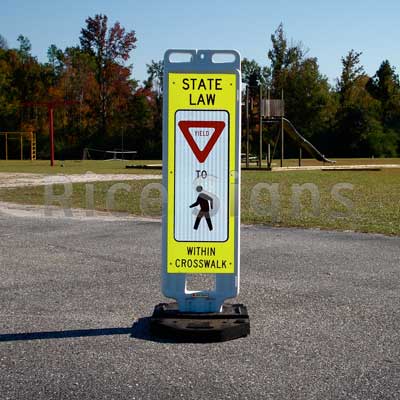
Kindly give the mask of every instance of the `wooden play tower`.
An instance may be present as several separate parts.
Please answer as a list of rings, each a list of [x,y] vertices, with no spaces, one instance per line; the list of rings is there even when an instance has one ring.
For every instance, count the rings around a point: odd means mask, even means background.
[[[9,160],[9,140],[19,141],[20,151],[20,160],[24,160],[24,141],[28,141],[30,144],[30,160],[36,160],[36,134],[32,131],[27,132],[0,132],[0,136],[4,138],[5,160]]]
[[[256,99],[252,99],[250,96],[250,89],[247,85],[245,96],[245,107],[244,111],[245,115],[246,143],[246,168],[249,168],[250,158],[250,108],[256,108],[257,122],[259,137],[259,149],[257,163],[260,169],[262,168],[263,154],[263,124],[268,123],[280,123],[279,135],[277,137],[271,154],[271,143],[267,144],[266,154],[267,168],[271,170],[272,161],[279,139],[281,140],[281,158],[280,163],[282,168],[283,164],[284,154],[284,121],[285,111],[283,95],[283,90],[281,99],[270,99],[269,89],[268,91],[267,98],[263,98],[263,90],[261,86],[259,88],[259,93]]]

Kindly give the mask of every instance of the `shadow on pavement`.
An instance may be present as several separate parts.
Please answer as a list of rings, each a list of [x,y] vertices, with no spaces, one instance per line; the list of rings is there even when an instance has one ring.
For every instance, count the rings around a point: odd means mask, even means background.
[[[156,342],[166,342],[175,343],[175,340],[162,339],[158,338],[151,334],[150,329],[150,317],[144,317],[135,321],[132,327],[101,328],[93,329],[64,330],[58,331],[29,332],[0,334],[0,342],[27,341],[36,340],[62,339],[88,337],[105,336],[120,335],[130,335],[131,338],[135,338],[143,340],[148,340]]]
[[[129,335],[133,338],[161,343],[181,343],[186,341],[173,338],[158,337],[151,333],[150,324],[150,317],[143,317],[135,321],[132,327],[101,328],[93,329],[64,330],[58,331],[29,332],[0,334],[0,342],[26,341],[37,340],[62,339],[88,337],[123,335]]]
[[[150,323],[151,317],[144,317],[135,321],[132,327],[131,337],[138,339],[146,340],[155,342],[160,343],[181,343],[186,342],[177,338],[159,337],[155,335],[151,332]]]
[[[132,327],[127,327],[125,328],[122,327],[118,328],[109,328],[87,329],[72,330],[56,331],[32,332],[4,334],[0,334],[0,342],[17,341],[39,340],[52,339],[57,339],[76,338],[80,337],[103,336],[117,335],[130,334],[132,333]]]

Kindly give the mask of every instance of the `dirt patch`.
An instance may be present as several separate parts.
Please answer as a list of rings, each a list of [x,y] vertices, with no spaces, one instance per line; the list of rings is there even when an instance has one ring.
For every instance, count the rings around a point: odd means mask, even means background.
[[[98,211],[94,210],[78,209],[74,209],[70,208],[66,209],[57,206],[27,205],[5,202],[0,201],[0,214],[16,217],[25,218],[23,217],[34,218],[49,218],[70,219],[86,221],[91,220],[114,221],[128,220],[135,221],[160,222],[162,218],[155,218],[135,216],[127,213]]]
[[[135,174],[99,174],[88,172],[84,174],[77,174],[65,175],[63,174],[53,175],[22,173],[0,173],[0,188],[13,188],[31,186],[42,186],[55,184],[72,183],[82,183],[104,181],[118,181],[141,180],[157,180],[161,179],[161,175],[155,175],[145,174],[141,175]]]

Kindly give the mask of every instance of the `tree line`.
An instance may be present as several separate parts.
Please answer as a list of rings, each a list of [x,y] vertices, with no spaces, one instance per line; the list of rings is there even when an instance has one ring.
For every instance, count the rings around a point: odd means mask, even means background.
[[[68,47],[63,50],[52,44],[47,51],[48,61],[41,64],[31,53],[30,40],[22,35],[18,36],[19,48],[9,48],[5,39],[0,34],[0,131],[36,131],[38,138],[38,157],[49,158],[47,109],[42,104],[50,101],[56,104],[54,122],[57,158],[80,158],[84,147],[92,147],[106,150],[121,148],[138,151],[141,158],[161,158],[163,61],[152,61],[147,66],[148,78],[143,82],[134,79],[135,71],[129,62],[138,40],[134,31],[127,31],[117,22],[110,26],[107,16],[102,14],[87,18],[79,36],[79,45]],[[249,88],[250,96],[256,99],[260,88],[272,98],[280,99],[283,92],[285,103],[285,114],[303,135],[330,157],[379,157],[400,155],[400,82],[394,68],[388,60],[383,60],[374,76],[367,76],[360,62],[361,53],[351,49],[342,59],[342,71],[335,84],[330,84],[327,77],[320,72],[317,58],[309,56],[309,51],[300,43],[289,43],[281,23],[271,37],[271,47],[266,53],[266,66],[245,57],[242,62],[242,80]],[[258,152],[258,133],[255,114],[250,137],[251,152]],[[264,141],[272,142],[275,134],[267,127]],[[289,156],[296,148],[289,145]],[[4,158],[2,147],[0,145],[0,158]]]

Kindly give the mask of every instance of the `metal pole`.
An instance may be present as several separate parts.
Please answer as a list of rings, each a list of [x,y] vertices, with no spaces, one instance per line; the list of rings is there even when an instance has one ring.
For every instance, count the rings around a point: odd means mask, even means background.
[[[121,145],[121,158],[123,162],[124,159],[124,152],[123,154],[124,150],[124,129],[122,126],[122,130]]]
[[[23,136],[24,135],[20,134],[20,159],[23,160]]]
[[[268,141],[267,148],[267,168],[270,169],[271,169],[271,148],[270,141]],[[267,117],[271,118],[270,117],[270,87],[268,87],[267,90],[268,109],[268,110],[266,113]]]
[[[247,84],[246,89],[246,105],[245,109],[246,115],[246,168],[249,168],[249,87]]]
[[[259,117],[260,115],[259,122],[259,164],[259,168],[263,167],[262,166],[262,87],[260,84],[259,99]]]
[[[55,166],[54,165],[54,136],[53,117],[53,109],[51,105],[49,105],[48,108],[49,125],[50,141],[50,149],[51,163],[51,167]]]
[[[284,132],[283,121],[283,117],[281,117],[281,155],[280,166],[283,167],[284,151]]]
[[[6,132],[5,137],[5,152],[6,160],[8,160],[8,136]]]
[[[284,151],[284,117],[282,111],[281,114],[281,157],[280,166],[283,167]],[[281,100],[283,103],[283,90],[282,88],[281,96]]]
[[[303,148],[299,147],[299,167],[301,167],[302,163],[302,149]]]

